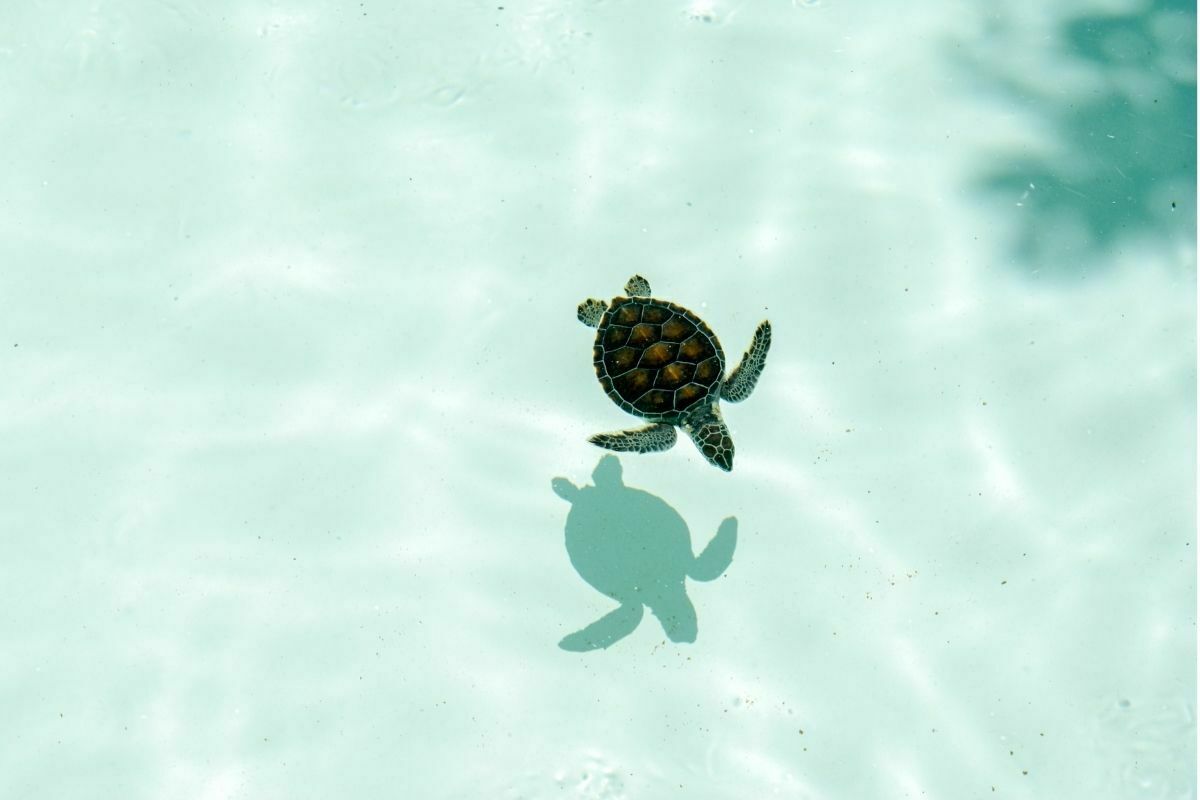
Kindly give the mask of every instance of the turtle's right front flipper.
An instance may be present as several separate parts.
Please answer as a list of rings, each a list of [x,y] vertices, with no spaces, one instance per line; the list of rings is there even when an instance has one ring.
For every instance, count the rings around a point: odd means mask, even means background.
[[[675,427],[664,422],[630,430],[598,434],[589,438],[590,442],[606,449],[621,452],[636,452],[643,453],[665,451],[675,444],[677,437]]]
[[[641,621],[643,614],[643,606],[641,602],[631,603],[622,606],[582,629],[563,638],[558,644],[561,649],[576,652],[583,652],[608,647],[632,633]]]
[[[729,375],[722,388],[721,399],[730,402],[739,402],[749,397],[762,373],[771,342],[771,327],[769,321],[763,321],[756,330],[751,343],[740,362]]]

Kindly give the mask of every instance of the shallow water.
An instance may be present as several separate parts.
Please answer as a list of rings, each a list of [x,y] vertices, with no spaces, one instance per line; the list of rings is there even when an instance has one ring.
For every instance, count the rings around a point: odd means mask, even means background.
[[[1195,798],[1195,14],[1191,3],[1102,0],[989,4],[810,1],[637,4],[623,0],[366,3],[69,2],[14,5],[0,29],[0,332],[0,472],[1,797],[55,798],[1044,798]],[[697,554],[734,516],[737,545],[721,578],[685,583],[696,617],[695,643],[673,643],[655,614],[607,631],[603,649],[571,653],[558,643],[618,607],[583,579],[563,542],[570,508],[551,479],[587,488],[603,454],[586,437],[635,424],[597,386],[577,302],[617,294],[633,272],[709,321],[734,360],[764,317],[775,331],[767,368],[752,398],[724,409],[738,449],[732,474],[710,467],[687,440],[664,454],[619,456],[623,482],[677,513]],[[586,519],[602,548],[604,519],[634,527],[619,496]],[[646,559],[615,557],[604,574],[623,581]]]

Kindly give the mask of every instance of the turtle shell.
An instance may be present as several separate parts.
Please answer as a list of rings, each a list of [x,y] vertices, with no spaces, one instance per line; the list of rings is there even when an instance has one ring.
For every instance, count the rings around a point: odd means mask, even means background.
[[[611,399],[625,411],[652,420],[670,420],[706,398],[715,390],[724,374],[725,360],[719,341],[705,322],[690,311],[676,304],[650,298],[617,297],[610,304],[599,324],[593,352],[596,372],[602,386]]]

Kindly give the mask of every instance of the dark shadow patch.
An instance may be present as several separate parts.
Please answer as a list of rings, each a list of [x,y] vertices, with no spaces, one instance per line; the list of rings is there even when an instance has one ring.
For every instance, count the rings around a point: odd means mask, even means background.
[[[1122,245],[1149,238],[1190,245],[1196,238],[1196,160],[1195,5],[1177,0],[1159,0],[1138,13],[1080,16],[1062,23],[1057,30],[1058,43],[1067,56],[1089,70],[1096,85],[1095,91],[1062,93],[1049,77],[1020,73],[1018,33],[998,22],[985,35],[994,41],[1013,40],[1013,47],[1000,46],[993,60],[972,59],[964,65],[987,89],[999,90],[1010,104],[1049,124],[1056,137],[1052,154],[1013,152],[996,154],[991,167],[979,172],[976,186],[1019,217],[1012,253],[1020,267],[1031,274],[1077,280],[1112,262],[1107,256]]]

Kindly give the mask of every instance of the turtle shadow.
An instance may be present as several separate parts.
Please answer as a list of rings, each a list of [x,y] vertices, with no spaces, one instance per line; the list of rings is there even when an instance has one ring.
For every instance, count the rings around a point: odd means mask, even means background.
[[[579,652],[607,648],[636,630],[647,607],[660,623],[670,641],[694,643],[698,630],[696,612],[686,592],[686,578],[708,582],[721,576],[730,565],[736,544],[738,523],[734,517],[725,518],[715,535],[698,556],[693,553],[690,532],[684,520],[674,508],[654,494],[624,486],[620,461],[613,455],[603,455],[592,474],[593,485],[580,487],[561,477],[552,480],[553,491],[571,504],[564,531],[566,548],[573,567],[585,581],[620,604],[618,608],[558,642],[561,649]]]

